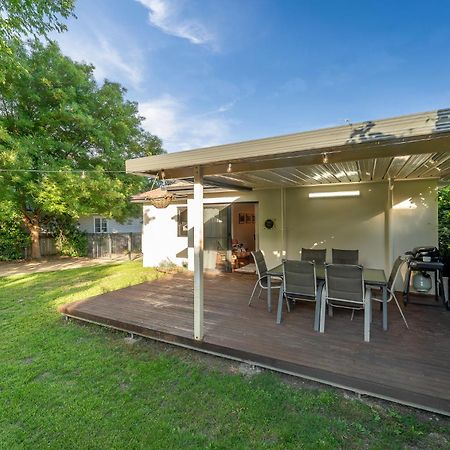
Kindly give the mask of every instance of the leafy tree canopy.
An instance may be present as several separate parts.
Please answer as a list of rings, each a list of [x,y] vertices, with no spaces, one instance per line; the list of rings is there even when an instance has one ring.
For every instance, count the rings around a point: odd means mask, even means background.
[[[36,242],[40,227],[50,218],[58,215],[76,218],[82,215],[96,213],[122,220],[130,214],[129,196],[146,187],[144,178],[123,174],[125,159],[161,153],[161,143],[158,138],[143,130],[136,103],[125,100],[126,90],[118,84],[108,81],[99,86],[93,75],[93,66],[77,63],[62,55],[56,43],[43,44],[35,41],[26,46],[16,45],[13,51],[25,70],[16,71],[12,65],[5,72],[5,83],[0,84],[0,171],[0,196],[12,202],[20,213],[32,236],[33,256],[39,257]]]
[[[66,28],[64,21],[73,15],[74,4],[74,0],[0,0],[0,52],[1,58],[0,63],[0,83],[4,81],[5,65],[13,64],[16,68],[16,70],[20,67],[15,59],[14,51],[14,47],[22,42],[22,40],[33,37],[36,39],[46,37],[52,31],[63,32]]]

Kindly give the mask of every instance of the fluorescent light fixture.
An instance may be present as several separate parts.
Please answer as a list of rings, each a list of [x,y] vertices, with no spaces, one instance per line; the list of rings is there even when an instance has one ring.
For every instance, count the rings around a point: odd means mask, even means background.
[[[344,191],[322,192],[311,192],[308,194],[310,199],[311,198],[326,198],[347,197],[356,197],[360,196],[360,192],[359,190],[356,190],[352,191]]]

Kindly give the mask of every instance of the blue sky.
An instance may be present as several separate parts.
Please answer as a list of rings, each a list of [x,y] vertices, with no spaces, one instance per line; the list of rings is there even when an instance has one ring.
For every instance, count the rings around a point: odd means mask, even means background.
[[[378,1],[222,0],[77,0],[76,19],[69,21],[69,31],[57,37],[63,52],[76,60],[94,63],[99,82],[106,78],[127,86],[129,98],[139,102],[146,129],[162,137],[165,150],[173,151],[283,134],[359,121],[435,109],[450,106],[450,3],[442,1]]]

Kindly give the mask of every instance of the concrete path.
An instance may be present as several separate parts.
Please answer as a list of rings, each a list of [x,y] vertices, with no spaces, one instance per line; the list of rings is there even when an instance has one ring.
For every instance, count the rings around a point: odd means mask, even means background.
[[[42,272],[62,270],[109,264],[129,261],[128,257],[118,256],[111,259],[107,258],[92,259],[88,258],[81,258],[59,257],[44,259],[37,261],[31,260],[16,262],[0,262],[0,277],[22,274],[28,274]]]

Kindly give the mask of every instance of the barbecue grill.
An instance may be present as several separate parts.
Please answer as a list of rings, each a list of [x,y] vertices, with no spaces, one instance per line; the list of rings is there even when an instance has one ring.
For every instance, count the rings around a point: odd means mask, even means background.
[[[439,251],[436,247],[426,246],[422,246],[420,247],[416,247],[411,251],[405,253],[407,261],[407,269],[403,294],[403,301],[405,306],[409,303],[419,304],[429,306],[438,306],[440,298],[445,305],[442,274],[443,274],[444,265],[441,259]],[[435,303],[411,301],[409,297],[412,272],[420,272],[423,274],[434,273],[435,299]],[[447,309],[449,309],[449,305],[447,302]]]

